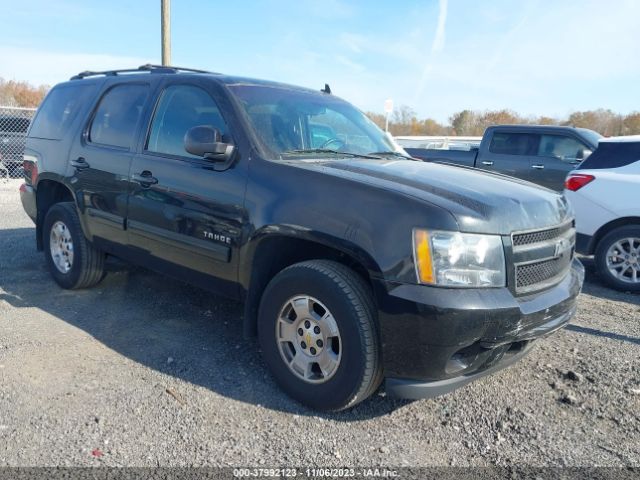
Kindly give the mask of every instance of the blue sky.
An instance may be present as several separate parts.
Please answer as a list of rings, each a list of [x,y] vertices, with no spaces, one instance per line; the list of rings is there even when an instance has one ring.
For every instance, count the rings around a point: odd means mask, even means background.
[[[270,79],[316,88],[329,83],[335,93],[363,109],[382,112],[385,98],[393,98],[395,105],[407,104],[423,117],[446,121],[452,113],[465,108],[486,109],[510,108],[524,114],[562,116],[573,110],[608,108],[625,114],[640,108],[640,0],[460,0],[350,1],[346,0],[240,1],[172,0],[172,63],[240,75]],[[111,0],[107,1],[45,0],[0,0],[0,11],[10,13],[3,17],[0,50],[0,77],[54,85],[80,70],[131,66],[160,61],[159,18],[160,0]]]

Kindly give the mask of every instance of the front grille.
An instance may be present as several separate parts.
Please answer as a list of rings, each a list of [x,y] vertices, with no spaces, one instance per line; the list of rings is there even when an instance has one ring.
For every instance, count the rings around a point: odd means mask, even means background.
[[[515,287],[516,293],[527,293],[549,287],[560,282],[566,275],[570,269],[575,247],[575,230],[573,221],[558,226],[532,231],[512,233],[512,243],[515,272]]]
[[[549,229],[531,232],[521,233],[513,235],[513,246],[520,246],[552,240],[562,235],[572,228],[572,223],[567,223],[564,225]]]
[[[521,290],[529,286],[543,284],[564,275],[570,266],[571,260],[571,255],[564,255],[564,256],[529,264],[516,266],[516,290]]]

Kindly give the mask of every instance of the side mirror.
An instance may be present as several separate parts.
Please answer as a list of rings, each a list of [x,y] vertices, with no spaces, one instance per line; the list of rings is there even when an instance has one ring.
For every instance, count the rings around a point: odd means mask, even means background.
[[[582,161],[589,157],[591,154],[592,153],[591,150],[587,149],[582,149],[577,152],[576,160]]]
[[[234,145],[222,142],[222,137],[220,131],[213,127],[205,125],[190,128],[185,135],[184,140],[184,147],[187,152],[215,162],[227,162],[231,157],[234,150]]]

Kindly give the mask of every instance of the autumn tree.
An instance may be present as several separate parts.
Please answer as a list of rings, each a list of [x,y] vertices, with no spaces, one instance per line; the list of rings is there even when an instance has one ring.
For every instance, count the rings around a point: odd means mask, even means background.
[[[422,120],[420,128],[421,130],[421,135],[430,136],[438,136],[449,135],[452,133],[450,128],[441,124],[433,119],[429,118]]]
[[[539,125],[558,125],[560,122],[556,119],[551,117],[545,116],[540,116],[536,118],[531,122],[531,123]]]
[[[495,125],[518,124],[528,123],[526,119],[520,116],[511,110],[503,109],[504,110],[491,111],[487,111],[480,115],[478,125],[483,132],[488,126]]]
[[[636,135],[640,134],[640,112],[632,112],[624,118],[623,123],[623,135]]]
[[[587,128],[594,130],[605,136],[614,136],[623,134],[624,126],[624,117],[607,109],[596,109],[598,110],[573,112],[564,124],[576,127]]]
[[[364,113],[368,118],[380,128],[383,130],[385,129],[385,125],[386,119],[385,115],[373,112],[368,111]]]
[[[392,134],[397,136],[406,135],[418,135],[420,134],[416,112],[406,105],[402,105],[394,110],[389,121],[389,130]]]
[[[13,80],[6,81],[0,77],[0,105],[16,107],[37,107],[40,103],[48,91],[49,87],[44,85],[37,87],[23,81],[18,82]]]

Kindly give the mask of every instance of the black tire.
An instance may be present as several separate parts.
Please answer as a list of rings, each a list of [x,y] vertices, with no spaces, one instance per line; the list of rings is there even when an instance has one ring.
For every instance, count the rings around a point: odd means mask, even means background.
[[[610,272],[607,266],[607,252],[612,245],[619,241],[631,238],[640,239],[640,225],[630,225],[617,228],[608,233],[598,243],[595,253],[595,260],[596,268],[600,277],[606,284],[615,289],[625,291],[640,292],[640,281],[633,283],[629,281],[624,281],[617,278]],[[632,258],[637,260],[637,256]]]
[[[43,242],[46,261],[50,271],[55,280],[64,289],[78,289],[90,287],[98,283],[103,278],[105,256],[103,252],[94,247],[84,236],[76,209],[74,204],[70,202],[56,204],[50,208],[45,217],[43,228]],[[56,222],[61,222],[68,228],[73,244],[73,251],[74,255],[73,262],[69,271],[64,273],[57,268],[52,257],[50,246],[51,229]]]
[[[324,260],[312,260],[293,265],[285,269],[273,278],[265,290],[260,303],[258,326],[258,335],[264,359],[277,382],[288,395],[300,402],[317,410],[338,411],[351,407],[370,396],[378,387],[382,379],[382,369],[375,307],[370,289],[358,275],[347,267],[336,262]],[[289,299],[298,295],[305,295],[313,297],[321,302],[331,311],[340,332],[341,360],[333,376],[323,383],[309,383],[295,375],[284,361],[276,340],[276,323],[280,312]]]

